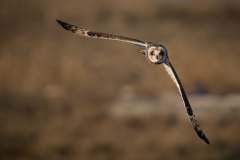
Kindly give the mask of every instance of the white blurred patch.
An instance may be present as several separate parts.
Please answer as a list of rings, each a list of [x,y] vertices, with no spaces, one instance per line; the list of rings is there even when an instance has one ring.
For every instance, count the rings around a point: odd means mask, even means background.
[[[178,118],[182,118],[187,119],[187,114],[180,96],[178,92],[172,92],[160,94],[159,98],[141,98],[136,96],[131,89],[123,89],[121,93],[117,99],[115,99],[110,107],[110,113],[112,116],[121,117],[129,116],[132,117],[141,117],[155,115],[164,115],[168,114],[177,116]],[[240,118],[240,94],[217,95],[209,94],[204,95],[188,95],[189,100],[195,114],[198,119],[211,118]]]

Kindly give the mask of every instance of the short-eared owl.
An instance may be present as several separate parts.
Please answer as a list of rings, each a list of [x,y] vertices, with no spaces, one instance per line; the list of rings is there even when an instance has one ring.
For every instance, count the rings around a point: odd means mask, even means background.
[[[209,140],[207,138],[200,127],[198,122],[194,114],[183,87],[181,82],[175,70],[169,60],[167,49],[162,45],[160,44],[150,42],[146,42],[139,40],[122,36],[104,33],[89,30],[66,23],[59,20],[56,21],[63,27],[63,28],[76,34],[88,37],[106,39],[111,40],[115,40],[130,43],[140,47],[145,48],[144,50],[140,51],[148,60],[150,63],[155,64],[163,64],[166,70],[177,87],[180,93],[185,107],[191,123],[194,129],[200,138],[204,140],[206,143],[210,144]]]

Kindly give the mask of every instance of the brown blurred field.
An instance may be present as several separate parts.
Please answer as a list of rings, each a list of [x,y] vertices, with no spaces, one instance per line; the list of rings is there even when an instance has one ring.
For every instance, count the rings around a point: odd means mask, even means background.
[[[211,142],[210,146],[204,143],[195,133],[186,116],[180,119],[170,111],[166,114],[143,114],[136,116],[117,116],[110,111],[121,96],[130,94],[138,99],[147,102],[154,101],[169,92],[177,94],[179,93],[162,66],[155,66],[148,63],[144,57],[139,54],[140,48],[122,42],[93,39],[74,35],[64,30],[55,22],[58,19],[93,30],[127,36],[142,40],[160,43],[167,47],[170,59],[180,77],[188,95],[201,96],[214,95],[221,98],[211,100],[216,101],[234,94],[236,99],[240,99],[240,62],[240,3],[236,1],[184,2],[172,2],[153,0],[146,1],[128,0],[117,1],[113,0],[79,1],[74,0],[66,1],[56,0],[42,1],[38,0],[26,1],[2,0],[0,4],[0,131],[0,159],[26,160],[33,159],[41,160],[49,159],[116,160],[131,160],[192,159],[196,160],[211,159],[240,159],[240,105],[234,105],[235,110],[221,115],[216,115],[221,108],[231,106],[231,102],[225,104],[212,106],[206,118],[199,118],[200,125]],[[180,112],[185,113],[180,96],[174,96],[168,101],[178,101]],[[190,97],[190,101],[194,110],[194,98]],[[164,109],[168,104],[161,103]],[[201,113],[195,110],[196,117]]]

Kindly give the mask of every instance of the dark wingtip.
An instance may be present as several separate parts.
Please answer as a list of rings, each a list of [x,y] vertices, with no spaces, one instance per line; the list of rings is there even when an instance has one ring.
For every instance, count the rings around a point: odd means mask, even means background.
[[[69,24],[60,20],[56,19],[56,20],[64,29],[69,30],[70,30],[69,26],[71,26]]]
[[[60,24],[63,22],[57,19],[55,20]]]
[[[210,141],[206,138],[204,141],[208,144],[210,145]]]
[[[64,28],[64,27],[66,23],[60,20],[56,19],[57,22]]]
[[[207,138],[203,132],[200,134],[198,134],[200,138],[206,142],[206,143],[210,145],[210,142]]]
[[[210,143],[208,139],[207,138],[203,140],[205,141],[205,142],[210,145]]]

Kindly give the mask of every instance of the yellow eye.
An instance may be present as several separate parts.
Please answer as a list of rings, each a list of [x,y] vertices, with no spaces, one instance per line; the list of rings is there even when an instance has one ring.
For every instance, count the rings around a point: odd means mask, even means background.
[[[155,55],[153,50],[150,54],[151,56]]]
[[[161,50],[160,55],[164,55],[163,50],[162,52]]]

